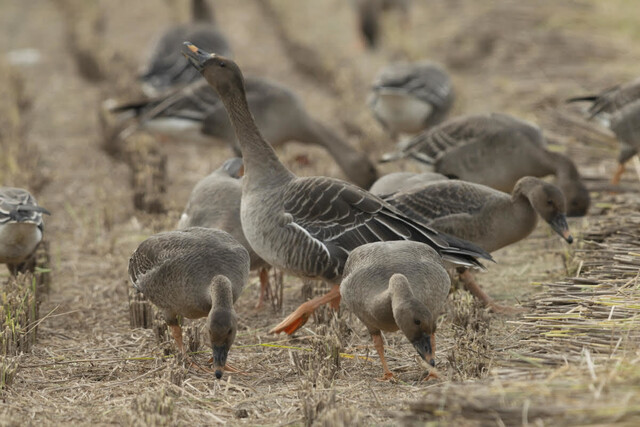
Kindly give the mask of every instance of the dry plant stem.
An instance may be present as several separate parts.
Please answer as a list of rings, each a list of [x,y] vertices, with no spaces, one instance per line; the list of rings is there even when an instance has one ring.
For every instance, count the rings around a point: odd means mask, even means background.
[[[329,302],[333,308],[338,308],[340,301],[340,296],[339,285],[333,285],[332,289],[324,295],[308,301],[299,306],[295,311],[288,316],[278,325],[269,331],[269,333],[276,333],[285,332],[290,335],[293,333],[306,323],[311,314],[320,306]]]
[[[393,377],[393,373],[389,370],[384,354],[384,347],[383,340],[380,332],[376,333],[372,333],[371,336],[374,343],[375,348],[379,355],[383,369],[383,376],[376,380],[381,381],[390,381]]]
[[[184,355],[185,353],[185,348],[183,343],[182,330],[180,325],[168,325],[171,331],[171,333],[177,344],[180,350]]]
[[[625,170],[625,165],[624,163],[620,163],[617,168],[611,180],[611,184],[614,185],[618,185]]]

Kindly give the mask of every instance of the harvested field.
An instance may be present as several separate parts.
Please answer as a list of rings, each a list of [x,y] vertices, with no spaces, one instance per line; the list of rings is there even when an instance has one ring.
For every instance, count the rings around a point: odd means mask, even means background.
[[[348,1],[215,0],[216,15],[246,74],[262,75],[287,84],[301,96],[310,111],[376,160],[392,144],[365,107],[367,89],[378,69],[393,58],[431,58],[449,67],[458,95],[453,114],[502,110],[539,123],[548,132],[554,150],[566,152],[575,160],[592,193],[590,216],[569,221],[576,241],[570,248],[543,223],[527,239],[493,254],[498,263],[477,276],[488,292],[503,304],[521,304],[527,311],[520,316],[502,317],[485,312],[463,291],[453,291],[439,325],[436,361],[440,379],[421,382],[426,373],[410,343],[399,333],[387,334],[386,357],[398,380],[390,384],[376,381],[383,370],[365,327],[351,313],[323,310],[293,337],[272,336],[266,332],[302,301],[300,280],[286,275],[282,280],[283,299],[257,312],[254,308],[259,289],[255,274],[238,302],[239,330],[229,361],[245,373],[225,375],[221,381],[186,365],[161,320],[131,296],[126,267],[131,252],[150,234],[174,228],[193,185],[231,155],[223,143],[193,144],[186,141],[148,141],[145,134],[135,134],[139,141],[109,149],[100,112],[104,99],[137,97],[135,75],[149,41],[170,23],[187,20],[186,2],[128,1],[26,0],[0,3],[0,24],[8,35],[0,40],[0,184],[28,188],[53,215],[45,219],[50,273],[49,291],[34,295],[29,274],[13,279],[0,267],[1,344],[7,337],[7,312],[25,303],[20,329],[31,333],[19,347],[0,346],[0,425],[51,424],[200,425],[204,424],[293,425],[449,424],[464,425],[637,425],[640,421],[640,210],[638,162],[625,173],[619,193],[611,195],[608,181],[615,169],[617,146],[609,133],[581,118],[579,106],[563,104],[565,98],[602,89],[638,76],[640,5],[628,0],[516,1],[431,0],[414,2],[410,28],[401,29],[396,15],[385,17],[382,48],[372,53],[361,50]],[[295,174],[343,176],[334,161],[321,149],[290,143],[277,152]],[[185,340],[198,364],[205,364],[210,352],[199,320],[185,326]],[[16,51],[35,48],[40,54],[39,64],[15,63]],[[379,166],[381,173],[418,168],[409,161]],[[304,153],[311,162],[304,167],[294,160]]]

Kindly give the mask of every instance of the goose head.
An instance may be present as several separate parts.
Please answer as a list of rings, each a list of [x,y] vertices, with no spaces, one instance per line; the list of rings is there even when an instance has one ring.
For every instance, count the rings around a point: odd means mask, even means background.
[[[392,309],[394,318],[398,327],[412,344],[422,359],[428,362],[431,366],[435,366],[433,351],[431,343],[431,334],[435,333],[436,325],[436,320],[425,304],[416,299],[411,291],[408,279],[403,274],[395,274],[390,278],[389,285],[389,289],[392,295]]]
[[[218,93],[222,97],[238,88],[244,88],[243,77],[240,69],[234,61],[214,53],[210,53],[198,48],[190,42],[184,42],[185,48],[183,54],[189,61],[202,75],[207,81]]]
[[[528,198],[534,210],[550,225],[553,230],[569,243],[573,243],[573,238],[570,233],[566,219],[566,204],[565,197],[561,190],[556,186],[536,178],[530,177],[524,177],[517,182],[513,193],[521,192]]]
[[[212,307],[207,318],[208,333],[213,354],[213,365],[216,378],[220,379],[223,375],[224,369],[229,351],[235,339],[237,328],[237,318],[232,303],[231,284],[228,278],[224,276],[216,276],[213,280],[211,285],[212,303]]]

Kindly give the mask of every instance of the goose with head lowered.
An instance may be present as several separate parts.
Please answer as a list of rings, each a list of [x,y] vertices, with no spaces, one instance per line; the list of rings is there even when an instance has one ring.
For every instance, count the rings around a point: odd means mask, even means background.
[[[494,251],[523,239],[533,231],[537,223],[538,216],[542,217],[551,227],[558,234],[570,244],[573,240],[566,221],[566,205],[564,196],[559,188],[538,178],[525,176],[518,181],[511,195],[493,189],[483,185],[457,180],[447,180],[434,182],[384,197],[386,201],[414,220],[423,222],[437,230],[471,241],[489,252]],[[507,312],[512,310],[495,303],[480,287],[466,268],[459,269],[461,279],[471,293],[495,311]]]
[[[268,270],[270,266],[255,253],[245,238],[240,221],[240,207],[242,191],[242,185],[243,163],[241,158],[232,158],[227,160],[217,169],[197,183],[192,191],[188,202],[182,214],[178,226],[179,230],[191,227],[202,227],[219,229],[225,231],[235,238],[248,251],[250,258],[250,270],[259,270],[259,277],[261,286],[260,295],[256,308],[262,308],[268,289]]]
[[[364,188],[370,186],[377,177],[376,168],[366,154],[356,149],[329,127],[314,118],[306,108],[298,95],[283,85],[260,77],[248,77],[245,82],[245,92],[251,112],[262,134],[274,147],[293,141],[308,145],[316,145],[326,149],[349,180]],[[241,155],[236,135],[225,108],[215,90],[208,85],[206,81],[198,81],[174,93],[140,101],[124,103],[109,109],[114,112],[125,118],[131,111],[137,119],[137,126],[165,134],[176,134],[182,138],[187,137],[197,140],[214,138],[226,142],[237,156]]]
[[[160,233],[150,237],[141,243],[130,258],[128,270],[130,279],[135,289],[143,294],[163,312],[164,317],[181,352],[185,353],[178,316],[193,318],[207,317],[207,326],[212,352],[212,359],[216,377],[220,379],[225,369],[230,370],[226,362],[229,350],[235,339],[237,328],[237,317],[233,306],[247,281],[249,270],[249,255],[245,248],[226,232],[202,227],[192,227],[187,229]]]
[[[0,263],[6,264],[11,273],[15,274],[28,268],[26,262],[33,253],[42,239],[44,227],[42,216],[44,214],[51,215],[48,210],[38,205],[34,197],[25,189],[10,187],[0,187]]]
[[[242,74],[237,64],[229,59],[205,52],[187,41],[184,53],[220,96],[228,112],[242,151],[245,168],[241,206],[242,227],[248,241],[256,253],[272,265],[299,276],[323,279],[335,285],[328,293],[305,303],[271,331],[292,333],[305,323],[309,316],[319,305],[330,302],[337,305],[340,299],[339,287],[345,263],[351,250],[366,243],[395,240],[415,240],[431,245],[445,258],[464,266],[482,266],[476,257],[492,258],[487,252],[473,244],[438,232],[407,217],[383,200],[352,184],[328,177],[297,177],[280,162],[274,150],[261,135],[248,107]]]
[[[485,185],[504,192],[511,192],[519,179],[525,176],[543,177],[549,175],[555,175],[558,187],[562,190],[567,201],[567,215],[572,216],[584,216],[590,206],[590,196],[573,161],[566,155],[548,150],[546,140],[541,129],[536,125],[507,114],[496,113],[463,116],[446,121],[416,136],[397,151],[384,155],[382,161],[391,161],[400,158],[411,158],[420,162],[433,166],[434,171],[450,177]]]

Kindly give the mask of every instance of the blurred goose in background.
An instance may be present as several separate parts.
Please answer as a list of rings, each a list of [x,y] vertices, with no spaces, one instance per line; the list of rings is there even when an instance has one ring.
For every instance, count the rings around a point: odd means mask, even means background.
[[[231,158],[224,162],[222,166],[198,182],[193,189],[188,202],[178,224],[179,230],[191,227],[202,227],[219,229],[227,232],[246,248],[249,254],[250,260],[250,270],[258,270],[261,287],[260,298],[255,308],[261,308],[268,291],[268,273],[269,265],[255,253],[244,236],[240,220],[240,205],[242,193],[242,174],[243,164],[241,158]]]
[[[139,78],[142,83],[142,89],[147,96],[155,96],[164,93],[173,88],[183,86],[200,79],[199,75],[180,54],[180,49],[184,40],[189,39],[208,49],[228,56],[232,54],[228,41],[215,25],[214,10],[206,0],[191,0],[192,22],[177,25],[166,30],[154,44],[149,60]]]
[[[451,285],[450,278],[443,264],[442,259],[434,249],[422,243],[406,241],[370,243],[354,249],[350,254],[345,265],[340,291],[345,306],[355,314],[366,326],[371,336],[382,363],[384,374],[381,380],[390,380],[393,376],[386,362],[381,331],[395,331],[400,329],[417,351],[421,358],[434,366],[436,321],[445,304]]]
[[[390,65],[381,70],[372,87],[368,101],[369,106],[374,116],[389,133],[395,141],[401,133],[414,134],[439,123],[445,119],[454,101],[454,93],[451,81],[446,71],[439,65],[429,61],[424,61],[415,63],[400,63]]]
[[[345,263],[350,252],[357,247],[367,243],[394,240],[417,240],[435,247],[440,255],[464,266],[481,266],[476,257],[491,258],[489,254],[472,244],[437,232],[405,216],[387,203],[353,184],[327,177],[297,177],[280,162],[274,150],[263,137],[249,109],[240,68],[232,60],[202,51],[192,44],[186,43],[185,54],[220,96],[226,108],[237,135],[245,167],[241,207],[241,218],[243,231],[252,248],[268,263],[298,276],[323,279],[336,285],[326,294],[305,303],[271,331],[292,333],[304,324],[318,306],[329,302],[336,307],[340,300],[339,285]]]
[[[284,86],[262,78],[248,77],[245,83],[246,95],[251,112],[262,134],[274,147],[290,141],[318,145],[326,149],[350,181],[364,188],[368,188],[377,178],[377,171],[367,155],[354,148],[331,129],[310,116],[299,97],[292,91]],[[164,133],[173,133],[183,137],[188,133],[195,138],[209,137],[225,141],[233,148],[236,155],[241,156],[237,137],[226,110],[218,95],[204,80],[193,84],[171,95],[120,105],[110,109],[116,113],[133,112],[139,119],[140,126]]]
[[[409,23],[409,11],[411,4],[411,0],[355,0],[354,4],[357,16],[359,30],[365,46],[370,49],[377,47],[379,43],[381,22],[380,22],[382,13],[392,9],[396,9],[401,13],[405,26]]]
[[[34,197],[27,191],[23,189],[10,187],[0,187],[0,263],[6,264],[12,275],[24,270],[23,263],[31,256],[42,239],[44,227],[42,214],[51,215],[48,210],[38,205]]]
[[[566,206],[564,196],[559,188],[538,178],[532,177],[522,177],[517,183],[511,195],[483,185],[457,180],[438,181],[388,196],[385,200],[409,217],[442,232],[450,234],[477,244],[488,252],[493,252],[527,237],[535,228],[539,214],[553,229],[569,243],[573,241],[566,220]],[[460,277],[469,291],[486,305],[497,311],[509,311],[497,305],[477,284],[468,269],[462,269]]]
[[[567,102],[587,101],[593,103],[588,110],[589,119],[596,118],[603,125],[613,131],[620,144],[620,151],[618,157],[618,167],[612,178],[611,182],[615,185],[619,184],[621,177],[625,170],[625,163],[637,154],[640,147],[640,78],[623,84],[616,86],[596,95],[583,96],[569,99]]]
[[[590,196],[573,161],[565,155],[547,150],[545,139],[540,128],[530,123],[506,114],[491,113],[465,116],[449,120],[420,134],[408,142],[401,150],[384,155],[382,161],[390,161],[408,157],[433,166],[434,171],[450,177],[486,185],[503,192],[511,192],[519,179],[525,176],[542,177],[555,174],[557,183],[567,200],[567,215],[572,216],[581,216],[587,213],[590,203]]]
[[[229,350],[235,339],[237,328],[237,318],[233,306],[247,281],[249,272],[249,255],[245,248],[230,235],[223,231],[197,227],[177,231],[163,232],[150,237],[141,243],[130,258],[128,270],[130,279],[135,289],[140,292],[162,311],[165,319],[181,352],[185,353],[178,316],[193,318],[207,317],[208,332],[213,354],[213,362],[216,378],[221,379],[224,368],[229,370],[226,361]]]
[[[417,173],[409,172],[394,172],[381,177],[370,187],[369,192],[378,196],[383,197],[401,191],[407,191],[415,188],[424,186],[427,183],[443,180],[449,180],[446,176],[438,173],[432,172]]]

